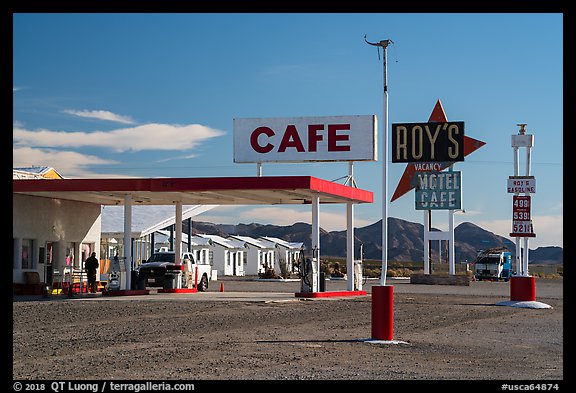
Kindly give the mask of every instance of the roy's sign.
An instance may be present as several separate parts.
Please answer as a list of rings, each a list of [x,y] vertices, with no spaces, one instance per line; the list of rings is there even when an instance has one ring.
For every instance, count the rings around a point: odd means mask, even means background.
[[[446,161],[451,162],[464,161],[464,122],[440,122],[418,123],[404,123],[392,124],[392,163],[398,163],[427,162],[441,162]]]
[[[326,161],[377,161],[377,119],[375,115],[357,115],[351,116],[274,118],[242,118],[233,120],[234,138],[234,163]]]
[[[416,183],[415,202],[415,206],[416,210],[457,210],[461,209],[462,190],[461,177],[461,172],[457,171],[447,172],[416,172],[415,179]]]

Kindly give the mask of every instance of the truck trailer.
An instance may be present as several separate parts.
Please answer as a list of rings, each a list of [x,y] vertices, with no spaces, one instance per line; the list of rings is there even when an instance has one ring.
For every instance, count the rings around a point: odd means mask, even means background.
[[[496,248],[492,248],[485,250],[479,252],[474,264],[475,278],[478,280],[492,280],[499,281],[501,280],[508,281],[513,274],[512,269],[512,254],[506,247],[498,247]]]

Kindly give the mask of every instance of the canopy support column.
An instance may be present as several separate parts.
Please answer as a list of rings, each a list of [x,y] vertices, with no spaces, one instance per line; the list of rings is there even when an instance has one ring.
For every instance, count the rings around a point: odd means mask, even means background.
[[[126,195],[124,199],[124,238],[123,243],[124,259],[126,275],[126,288],[120,288],[128,291],[131,287],[132,255],[132,246],[131,236],[132,232],[131,228],[132,222],[132,195]]]
[[[316,263],[317,280],[315,287],[318,292],[320,288],[320,246],[319,205],[319,195],[315,194],[312,198],[312,237],[311,241],[312,249],[312,263]]]

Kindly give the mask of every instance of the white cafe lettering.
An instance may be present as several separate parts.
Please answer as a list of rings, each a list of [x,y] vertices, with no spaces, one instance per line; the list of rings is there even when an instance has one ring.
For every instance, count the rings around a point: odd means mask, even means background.
[[[456,190],[460,189],[460,177],[450,172],[443,172],[443,173],[424,175],[418,175],[418,183],[421,190]]]
[[[430,194],[430,198],[428,198],[428,192],[421,192],[421,201],[420,203],[421,207],[428,207],[432,208],[445,207],[455,207],[455,191],[442,191],[440,192],[433,192]]]

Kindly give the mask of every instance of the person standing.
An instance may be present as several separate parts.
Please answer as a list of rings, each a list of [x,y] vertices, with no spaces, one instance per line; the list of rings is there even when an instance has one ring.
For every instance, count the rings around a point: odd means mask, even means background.
[[[88,287],[91,293],[97,293],[96,280],[96,271],[99,267],[99,263],[95,252],[93,252],[90,257],[86,259],[85,264],[85,268],[87,272],[88,283]]]

